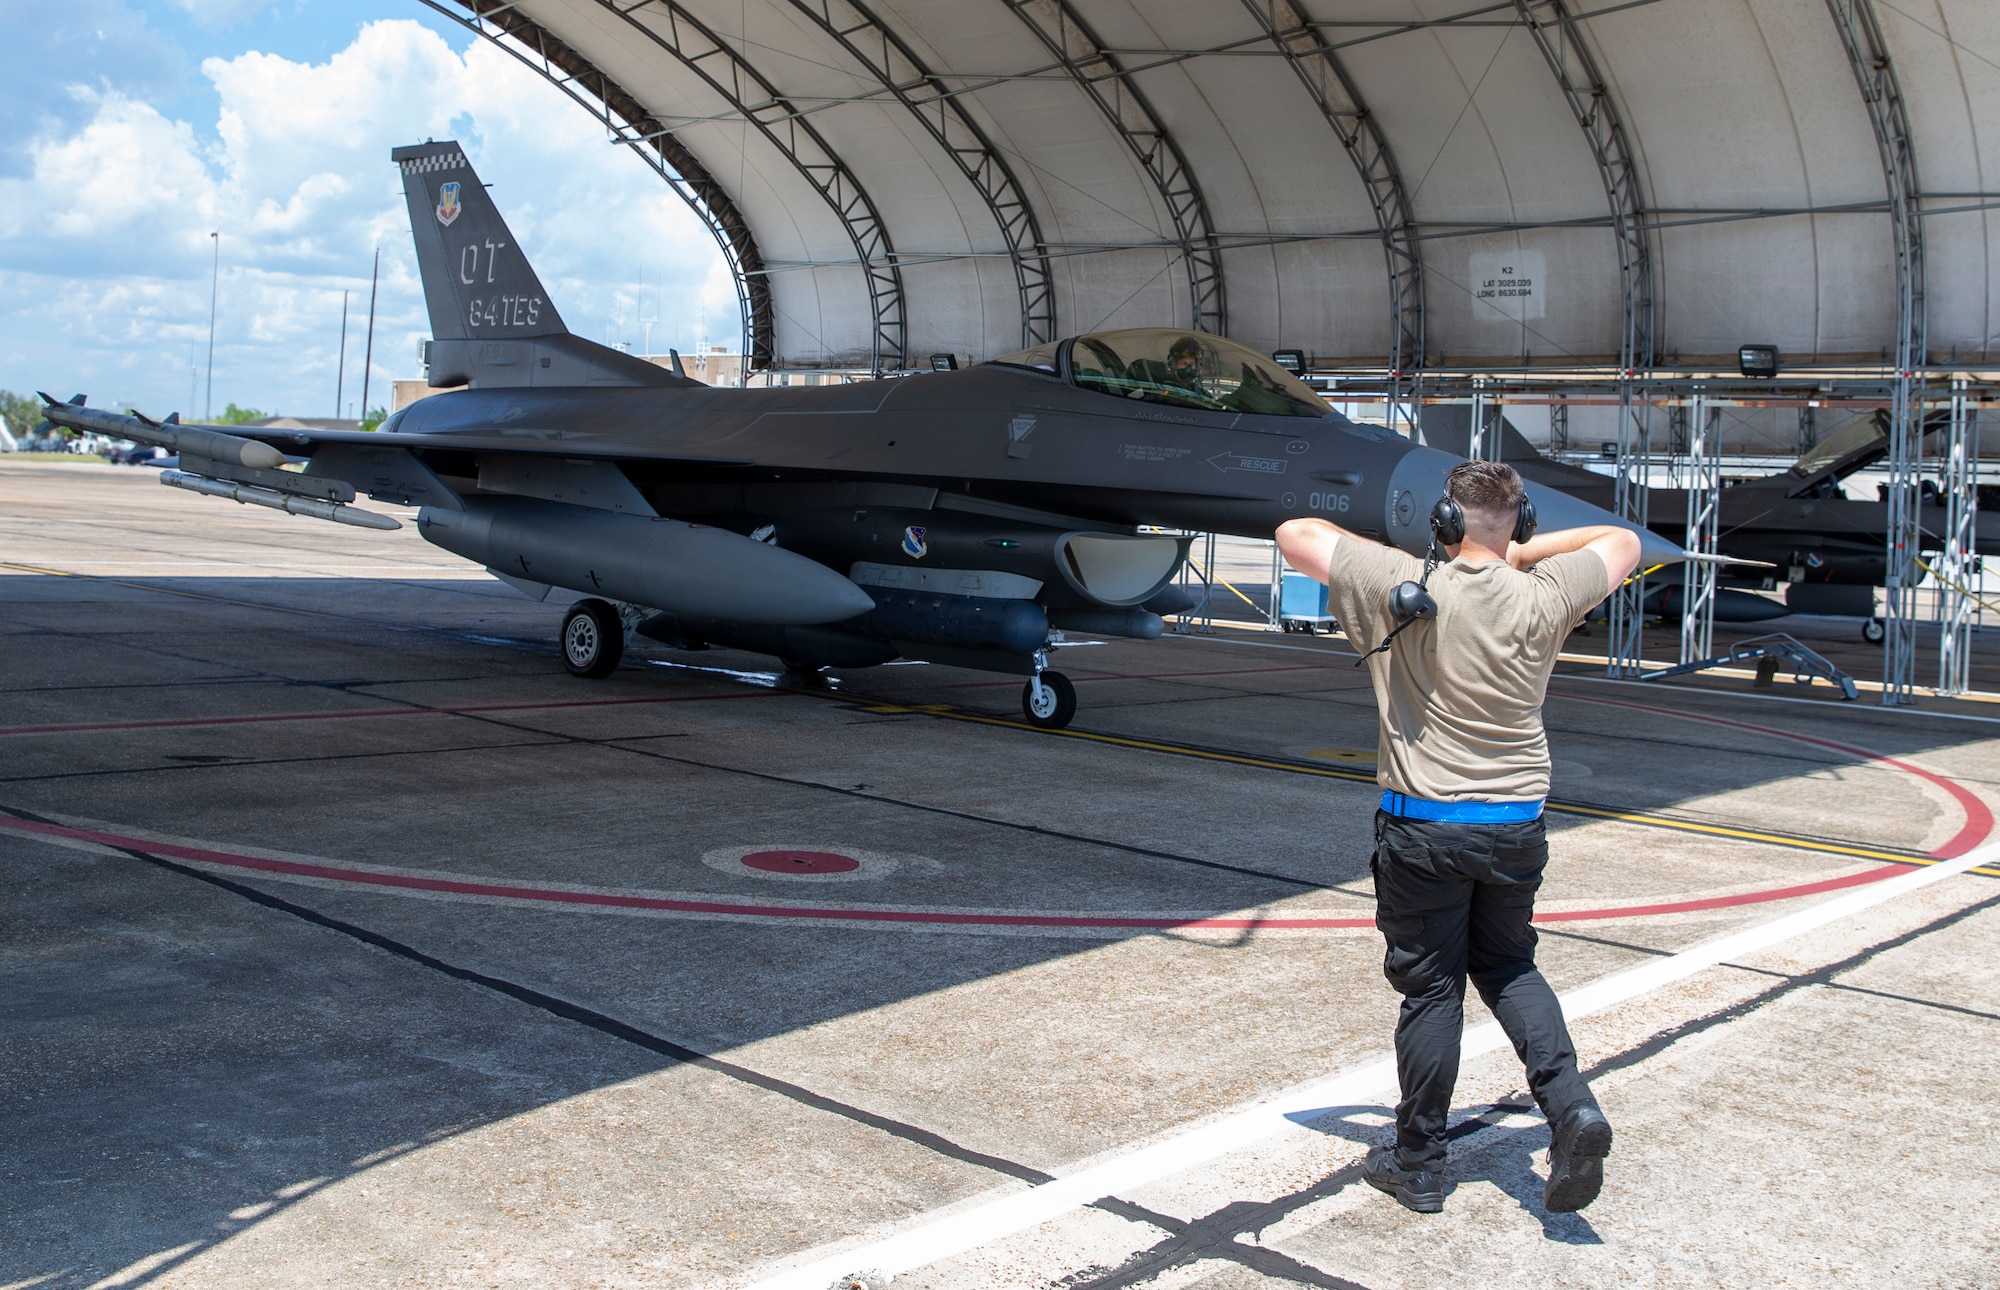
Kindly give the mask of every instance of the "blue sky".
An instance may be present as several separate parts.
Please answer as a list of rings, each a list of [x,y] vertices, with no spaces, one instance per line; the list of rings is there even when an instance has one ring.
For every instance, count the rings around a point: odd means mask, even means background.
[[[705,228],[653,172],[540,77],[414,0],[0,0],[0,28],[12,37],[10,93],[0,100],[0,386],[197,416],[204,413],[213,229],[221,233],[213,401],[307,416],[334,413],[343,289],[351,294],[345,402],[358,406],[372,252],[382,255],[370,402],[385,403],[387,380],[421,376],[417,347],[428,332],[391,147],[432,137],[461,139],[573,331],[643,349],[649,328],[652,349],[691,348],[705,335],[733,348],[738,325],[726,267]]]

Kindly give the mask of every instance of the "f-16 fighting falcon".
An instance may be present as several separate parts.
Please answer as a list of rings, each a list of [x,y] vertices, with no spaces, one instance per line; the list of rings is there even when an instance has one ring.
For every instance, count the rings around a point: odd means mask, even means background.
[[[180,454],[167,485],[333,521],[394,529],[399,521],[356,505],[357,496],[418,507],[419,534],[537,599],[574,591],[560,634],[563,662],[577,676],[605,677],[618,665],[629,630],[677,647],[725,646],[773,655],[801,676],[907,658],[1026,676],[1022,705],[1030,723],[1059,728],[1074,716],[1074,687],[1047,664],[1059,631],[1152,639],[1194,600],[1176,581],[1190,541],[1159,528],[1267,537],[1286,519],[1323,514],[1351,531],[1421,554],[1430,540],[1429,514],[1457,457],[1344,418],[1264,354],[1215,336],[1152,327],[1077,336],[957,370],[808,388],[718,389],[572,334],[456,142],[397,148],[431,323],[428,383],[451,389],[398,410],[373,433],[198,427],[47,401],[50,423],[162,445]],[[1619,522],[1607,512],[1554,489],[1530,487],[1545,529]],[[1649,565],[1685,557],[1670,541],[1642,531]]]

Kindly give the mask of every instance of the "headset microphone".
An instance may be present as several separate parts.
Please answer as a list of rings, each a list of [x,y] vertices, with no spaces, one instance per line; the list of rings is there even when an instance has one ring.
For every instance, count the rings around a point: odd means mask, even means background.
[[[1424,583],[1416,581],[1406,581],[1393,588],[1390,595],[1390,607],[1392,615],[1400,622],[1435,618],[1438,607]]]
[[[1360,665],[1375,654],[1388,651],[1397,635],[1417,621],[1434,619],[1438,611],[1437,600],[1428,592],[1427,584],[1437,562],[1439,544],[1436,539],[1434,511],[1434,535],[1427,554],[1421,581],[1403,581],[1391,589],[1388,608],[1398,623],[1375,649],[1355,660],[1354,666]]]

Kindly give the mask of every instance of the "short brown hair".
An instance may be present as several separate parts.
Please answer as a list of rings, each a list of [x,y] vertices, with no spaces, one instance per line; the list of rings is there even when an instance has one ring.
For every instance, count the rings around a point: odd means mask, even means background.
[[[1462,508],[1497,516],[1513,512],[1526,494],[1522,481],[1515,469],[1501,462],[1468,460],[1454,467],[1447,476],[1446,491]]]

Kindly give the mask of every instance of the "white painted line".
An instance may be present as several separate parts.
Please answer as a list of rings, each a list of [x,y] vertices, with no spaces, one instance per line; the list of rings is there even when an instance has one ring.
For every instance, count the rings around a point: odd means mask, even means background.
[[[943,1260],[1028,1229],[1104,1197],[1118,1195],[1267,1140],[1328,1109],[1373,1104],[1397,1088],[1394,1058],[1382,1058],[1340,1075],[1306,1085],[1166,1139],[1108,1159],[1074,1173],[846,1251],[824,1256],[755,1283],[747,1290],[831,1290],[862,1269],[893,1276]],[[1577,1019],[1652,992],[1734,958],[1751,954],[2000,858],[2000,844],[1992,844],[1929,867],[1894,877],[1764,924],[1708,942],[1582,987],[1561,997],[1566,1017]],[[1466,1030],[1461,1051],[1468,1058],[1504,1047],[1507,1042],[1497,1023],[1490,1022]]]

